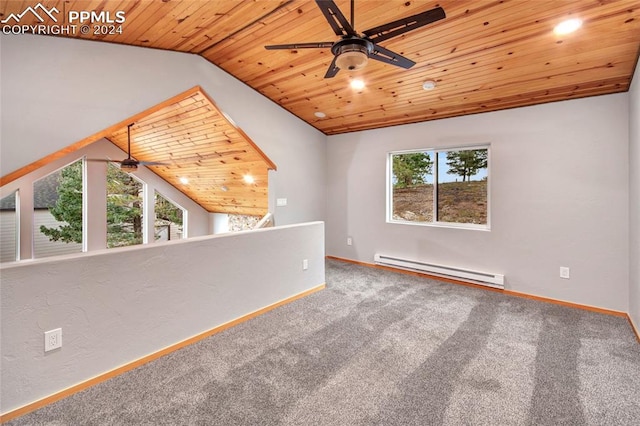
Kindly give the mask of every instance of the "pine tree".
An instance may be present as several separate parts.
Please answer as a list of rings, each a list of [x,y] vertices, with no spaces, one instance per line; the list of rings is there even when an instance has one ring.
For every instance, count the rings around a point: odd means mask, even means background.
[[[447,164],[449,167],[448,174],[455,174],[461,176],[463,182],[468,180],[482,169],[487,167],[487,149],[480,149],[476,150],[469,150],[451,151],[447,152]]]
[[[141,244],[143,240],[142,217],[142,201],[141,194],[143,185],[129,174],[122,171],[116,166],[109,162],[107,170],[107,244],[108,248]]]
[[[160,220],[176,224],[181,226],[183,223],[183,211],[158,193],[155,193],[155,210],[156,220]]]
[[[392,163],[394,179],[394,187],[399,188],[404,188],[420,184],[424,184],[426,176],[431,173],[433,163],[429,154],[425,152],[420,153],[394,154]]]
[[[82,227],[83,201],[82,162],[78,161],[61,170],[58,182],[57,190],[58,198],[55,205],[49,209],[55,220],[66,223],[61,225],[56,228],[49,228],[44,225],[40,226],[40,231],[52,241],[61,241],[67,243],[82,243],[83,234]]]
[[[129,175],[110,163],[107,169],[107,247],[116,247],[142,243],[143,238],[142,225],[142,200],[140,195],[142,190],[142,184]],[[82,162],[78,161],[61,170],[57,188],[58,198],[54,206],[49,209],[55,219],[63,224],[53,228],[41,226],[39,230],[53,241],[82,243],[83,237],[82,229],[83,195],[82,170]]]

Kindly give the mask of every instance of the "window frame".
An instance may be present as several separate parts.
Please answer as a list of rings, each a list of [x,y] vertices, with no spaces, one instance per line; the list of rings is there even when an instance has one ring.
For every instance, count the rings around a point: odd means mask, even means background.
[[[141,185],[141,190],[139,193],[141,208],[142,241],[134,244],[122,245],[109,247],[109,228],[107,214],[105,210],[105,219],[107,249],[109,250],[127,247],[141,246],[149,244],[149,228],[146,224],[148,219],[144,219],[149,216],[147,210],[149,195],[148,184],[140,177],[132,173],[128,173],[122,170],[118,162],[109,161],[107,164],[107,171],[105,175],[106,183],[106,196],[107,202],[105,205],[105,209],[107,208],[109,193],[109,173],[108,168],[113,167],[123,174],[128,176]],[[153,216],[155,217],[155,212]]]
[[[391,151],[387,152],[386,183],[386,223],[393,224],[434,227],[462,229],[485,231],[491,231],[491,143],[480,143],[482,144],[465,145],[448,147],[411,149]],[[437,220],[438,197],[438,154],[443,152],[473,150],[478,150],[481,149],[487,149],[487,187],[486,191],[487,203],[487,217],[486,224],[475,224],[469,223],[447,222]],[[426,152],[433,153],[433,206],[432,221],[428,222],[419,222],[393,219],[393,156],[397,155],[417,153],[424,153]]]
[[[30,212],[31,230],[31,257],[28,259],[43,259],[66,255],[83,253],[87,251],[87,207],[86,184],[87,179],[86,160],[86,156],[81,156],[61,166],[49,171],[31,182],[31,208]],[[80,163],[82,191],[82,240],[79,244],[81,250],[72,252],[36,257],[36,233],[39,232],[39,227],[36,226],[36,210],[35,206],[36,202],[36,184],[51,175],[59,172],[77,163]]]
[[[176,202],[171,198],[167,196],[161,191],[154,187],[153,191],[153,195],[151,195],[153,201],[154,211],[153,217],[154,225],[157,218],[155,210],[156,204],[156,200],[155,196],[156,194],[163,198],[178,208],[182,211],[182,236],[179,240],[188,239],[188,210],[180,204]],[[155,232],[154,237],[155,239]]]
[[[12,191],[4,195],[0,194],[0,200],[4,200],[5,198],[13,196],[14,200],[13,221],[13,245],[12,249],[13,253],[12,260],[8,260],[4,261],[0,258],[0,264],[18,261],[20,260],[20,192],[19,188]],[[4,244],[0,244],[4,246],[6,243],[5,241]],[[7,252],[11,252],[11,250],[7,250]]]

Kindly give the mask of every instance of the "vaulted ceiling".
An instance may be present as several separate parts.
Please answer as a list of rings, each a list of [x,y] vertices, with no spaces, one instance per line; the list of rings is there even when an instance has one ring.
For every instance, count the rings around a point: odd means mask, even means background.
[[[77,10],[109,11],[112,17],[120,10],[127,16],[120,35],[75,34],[80,38],[195,53],[227,71],[326,134],[333,134],[443,118],[588,96],[627,91],[640,49],[640,3],[636,0],[355,0],[354,28],[360,33],[367,29],[440,6],[445,10],[446,18],[379,44],[417,62],[408,70],[372,60],[360,71],[341,71],[333,78],[323,78],[333,58],[330,48],[311,49],[265,50],[264,45],[306,42],[331,42],[339,40],[315,2],[308,0],[144,1],[122,0],[81,1],[64,0],[52,1],[42,0],[42,4],[62,11]],[[580,18],[584,23],[577,32],[564,36],[554,35],[553,27],[566,18]],[[2,17],[22,11],[28,2],[7,0],[0,7]],[[336,4],[347,19],[351,20],[349,0],[335,0]],[[347,84],[355,77],[364,79],[365,89],[353,90]],[[435,90],[425,91],[422,84],[429,79],[436,82]],[[317,118],[315,112],[324,112],[325,118]]]
[[[136,120],[131,127],[131,156],[139,161],[159,162],[163,164],[147,166],[166,181],[180,190],[208,211],[263,216],[268,210],[268,170],[275,170],[276,166],[243,131],[221,112],[212,100],[199,88],[194,88],[161,108]],[[128,143],[128,127],[121,127],[105,137],[126,152]]]
[[[276,166],[249,136],[230,119],[200,87],[196,86],[163,102],[72,144],[64,148],[0,178],[0,185],[5,185],[51,162],[104,138],[112,142],[126,153],[130,149],[131,157],[140,162],[210,212],[263,216],[268,210],[268,170],[276,170]],[[120,162],[126,158],[125,153],[116,157],[88,158],[89,161]],[[146,166],[145,162],[160,163]]]
[[[314,0],[159,0],[42,0],[38,2],[66,21],[69,11],[93,11],[114,20],[118,15],[126,18],[113,34],[95,34],[93,29],[68,36],[99,41],[194,53],[222,68],[327,135],[405,124],[576,98],[627,91],[640,53],[640,2],[630,0],[355,0],[353,18],[350,0],[334,0],[337,7],[360,35],[367,29],[442,6],[447,17],[379,43],[416,63],[408,70],[372,59],[359,71],[340,70],[333,78],[324,78],[334,58],[330,44],[340,39]],[[152,169],[210,211],[263,214],[267,207],[267,169],[275,167],[253,142],[220,113],[214,103],[199,89],[184,98],[137,116],[133,131],[132,155],[139,160],[165,162]],[[0,1],[0,19],[7,20],[20,15],[20,24],[39,24],[34,14],[21,14],[34,1]],[[328,41],[319,49],[266,50],[264,45]],[[552,29],[566,18],[579,18],[583,25],[575,33],[559,36]],[[101,133],[126,151],[126,123]],[[3,184],[43,162],[37,162],[2,178]],[[364,80],[364,88],[353,90],[348,84],[356,78]],[[251,172],[257,183],[248,186],[241,178]],[[427,91],[422,87],[427,80],[435,83],[435,89]],[[179,181],[183,176],[190,180],[189,187]],[[85,146],[88,139],[73,146]],[[44,24],[53,23],[45,16]]]

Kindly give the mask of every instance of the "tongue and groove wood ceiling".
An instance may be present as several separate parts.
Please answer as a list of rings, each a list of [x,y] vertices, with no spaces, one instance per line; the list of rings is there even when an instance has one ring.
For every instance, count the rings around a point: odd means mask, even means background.
[[[309,0],[219,0],[215,1],[181,0],[150,1],[146,0],[52,1],[42,0],[44,6],[70,10],[124,11],[126,16],[122,33],[103,36],[77,34],[80,38],[195,53],[201,55],[328,135],[603,94],[627,91],[640,48],[640,3],[636,0],[440,0],[355,0],[355,25],[358,32],[439,6],[445,9],[446,18],[379,44],[415,61],[416,65],[408,70],[370,60],[364,69],[352,72],[341,71],[332,79],[323,78],[333,56],[329,48],[267,51],[263,45],[339,40],[315,3]],[[584,25],[572,35],[556,36],[552,31],[555,25],[566,18],[580,18]],[[8,1],[2,3],[2,17],[19,12],[30,2]],[[354,77],[362,78],[367,86],[359,91],[352,90],[347,83]],[[336,0],[336,5],[350,20],[350,1]],[[434,80],[438,86],[430,92],[422,89],[425,80]],[[327,114],[324,119],[316,118],[315,112]]]
[[[372,60],[360,71],[341,70],[334,78],[323,78],[333,58],[330,48],[312,49],[265,50],[265,45],[339,40],[313,0],[164,0],[160,1],[140,0],[41,0],[42,5],[62,11],[79,10],[115,13],[123,10],[126,17],[121,34],[104,35],[76,34],[78,38],[194,53],[200,55],[326,134],[331,135],[597,95],[628,91],[640,50],[640,2],[632,0],[355,0],[354,28],[359,33],[379,25],[441,6],[446,11],[446,18],[379,44],[414,61],[416,65],[407,70]],[[211,211],[265,212],[266,207],[266,187],[257,189],[261,197],[238,193],[238,198],[222,195],[216,200],[206,198],[223,176],[211,168],[221,150],[212,144],[210,150],[203,145],[189,156],[199,157],[200,169],[191,171],[201,176],[203,186],[189,195]],[[139,161],[168,161],[172,164],[156,171],[177,186],[178,161],[171,163],[173,152],[169,145],[155,144],[153,136],[131,149]],[[578,18],[584,21],[579,31],[560,37],[552,32],[555,25],[568,18]],[[34,2],[24,1],[3,1],[0,5],[0,19],[19,13]],[[121,147],[125,146],[126,125],[110,138]],[[350,1],[334,0],[339,9],[350,20]],[[363,79],[365,88],[352,90],[348,85],[353,78]],[[136,130],[142,137],[153,130],[141,122]],[[36,17],[25,15],[21,24],[38,24]],[[433,80],[437,86],[431,91],[423,90],[423,82]],[[180,123],[180,131],[187,132],[190,125],[189,117]],[[247,152],[239,156],[252,164],[254,154]],[[254,210],[234,207],[237,203],[256,206]],[[237,164],[235,176],[242,175],[241,160]]]
[[[151,161],[164,163],[160,165],[147,166],[153,171],[208,211],[261,216],[268,211],[268,170],[275,170],[276,166],[244,132],[233,124],[201,89],[197,87],[186,92],[178,99],[135,121],[131,129],[131,156],[140,161]],[[128,141],[127,127],[122,127],[105,137],[126,152]],[[245,176],[251,176],[253,182],[245,182]]]

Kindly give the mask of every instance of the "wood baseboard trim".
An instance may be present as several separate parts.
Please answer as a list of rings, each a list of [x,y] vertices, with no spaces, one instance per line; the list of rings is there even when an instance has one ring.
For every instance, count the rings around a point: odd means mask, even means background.
[[[631,327],[635,334],[638,343],[640,343],[640,332],[638,328],[634,322],[633,321],[630,315],[627,314],[626,316],[629,322]]]
[[[423,273],[405,270],[398,268],[348,259],[332,256],[326,256],[326,258],[355,264],[407,274],[415,276],[425,277],[440,281],[482,289],[483,290],[496,292],[511,296],[535,300],[593,312],[621,317],[631,318],[624,312],[569,302],[559,300],[510,290],[504,290],[466,282],[459,280],[442,277]]]
[[[19,408],[0,415],[0,424],[9,421],[79,392],[100,383],[134,369],[156,359],[230,328],[268,312],[274,309],[322,290],[326,287],[326,282],[317,286],[242,316],[187,339],[170,346],[139,359],[131,362],[68,388]]]
[[[509,295],[517,297],[530,299],[563,306],[584,310],[598,313],[620,317],[627,317],[627,313],[625,312],[613,310],[587,305],[580,304],[539,296],[508,290],[503,290],[503,293]]]

